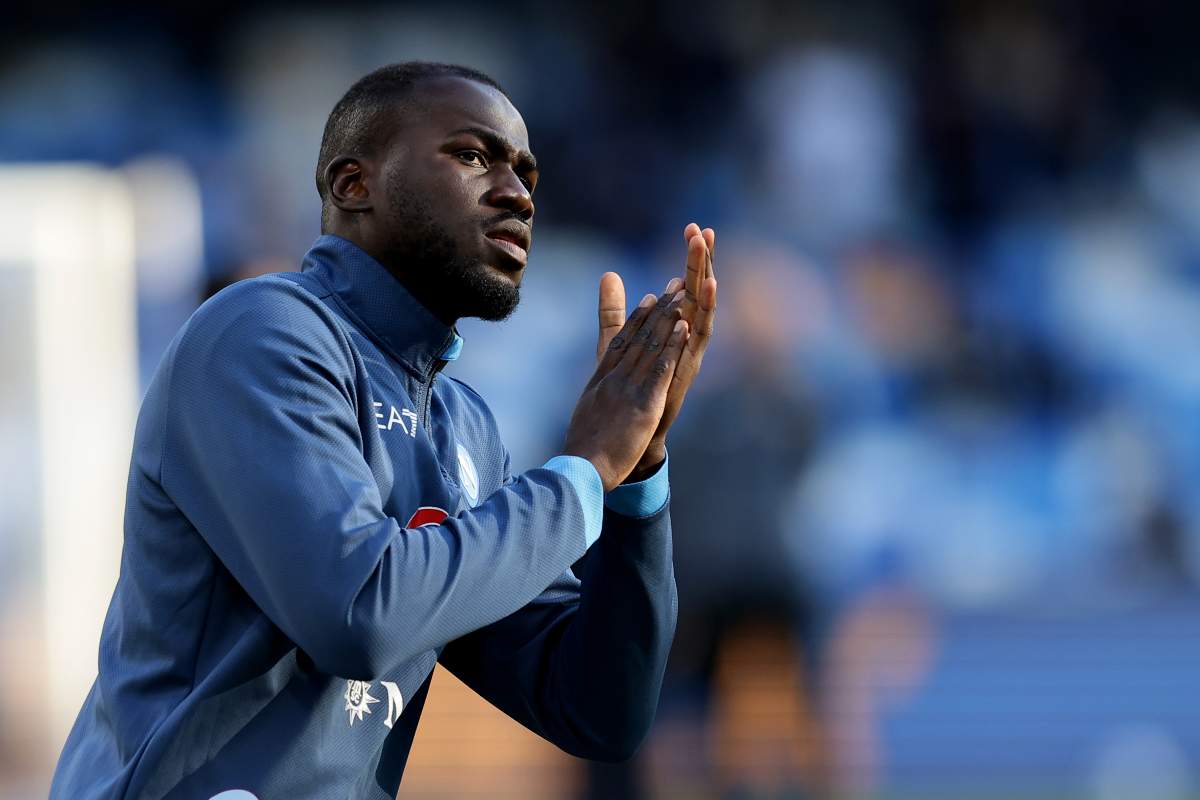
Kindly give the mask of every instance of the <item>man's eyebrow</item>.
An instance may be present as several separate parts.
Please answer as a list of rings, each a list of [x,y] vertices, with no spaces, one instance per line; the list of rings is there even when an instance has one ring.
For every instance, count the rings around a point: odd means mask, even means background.
[[[538,171],[537,162],[532,153],[522,150],[518,150],[510,143],[494,131],[480,127],[468,126],[451,132],[450,136],[465,134],[473,135],[483,141],[489,150],[504,154],[520,169],[527,171]]]

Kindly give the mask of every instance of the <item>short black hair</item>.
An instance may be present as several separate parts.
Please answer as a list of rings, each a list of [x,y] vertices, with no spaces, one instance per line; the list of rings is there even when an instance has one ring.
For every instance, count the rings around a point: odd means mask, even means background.
[[[465,66],[433,62],[412,61],[387,65],[377,69],[356,81],[334,106],[324,128],[315,174],[317,189],[324,205],[329,196],[324,173],[331,160],[339,155],[369,156],[386,137],[382,124],[387,111],[395,112],[405,101],[419,82],[432,78],[453,77],[468,79],[491,87],[508,96],[498,82],[484,73]]]

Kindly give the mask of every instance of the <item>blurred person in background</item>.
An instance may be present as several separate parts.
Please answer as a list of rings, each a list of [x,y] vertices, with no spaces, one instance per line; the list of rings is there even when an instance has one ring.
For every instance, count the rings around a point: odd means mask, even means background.
[[[712,230],[688,225],[686,273],[626,316],[624,286],[613,272],[601,279],[597,365],[568,425],[562,452],[541,468],[513,474],[491,413],[476,392],[439,374],[464,346],[454,326],[463,316],[501,321],[515,309],[530,244],[538,172],[523,120],[499,85],[481,72],[445,64],[410,62],[377,69],[352,86],[330,113],[317,166],[323,232],[298,272],[246,280],[216,295],[189,319],[151,382],[134,440],[121,573],[101,638],[100,674],[64,747],[51,796],[208,798],[232,788],[257,797],[394,797],[437,662],[511,716],[569,752],[595,759],[627,759],[641,742],[653,717],[675,619],[665,440],[708,346],[716,300]],[[568,570],[595,543],[581,583]]]

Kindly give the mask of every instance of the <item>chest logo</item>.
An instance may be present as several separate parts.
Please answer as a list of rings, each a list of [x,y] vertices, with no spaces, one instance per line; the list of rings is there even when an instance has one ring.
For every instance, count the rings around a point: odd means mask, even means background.
[[[474,506],[478,503],[480,486],[477,470],[469,453],[462,445],[458,443],[457,448],[458,472],[460,485],[470,505]]]
[[[378,429],[390,431],[395,427],[399,427],[403,432],[415,438],[417,426],[417,414],[408,408],[398,409],[394,406],[389,405],[387,415],[383,410],[383,402],[373,402],[374,412]]]

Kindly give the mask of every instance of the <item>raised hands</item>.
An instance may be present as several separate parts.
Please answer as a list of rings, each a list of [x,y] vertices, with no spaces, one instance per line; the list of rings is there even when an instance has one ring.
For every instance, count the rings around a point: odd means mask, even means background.
[[[596,468],[607,492],[622,482],[640,461],[661,420],[672,380],[687,337],[688,325],[682,318],[680,308],[684,292],[678,292],[676,296],[665,296],[656,303],[653,295],[647,295],[622,328],[613,335],[575,409],[564,442],[564,453],[586,457]]]
[[[665,458],[665,438],[699,369],[713,330],[717,289],[712,262],[715,234],[692,223],[684,231],[687,253],[685,277],[672,279],[662,297],[647,294],[626,320],[624,286],[618,274],[606,272],[600,283],[597,367],[575,409],[564,445],[564,452],[589,458],[600,473],[606,492],[625,480],[641,480]]]

